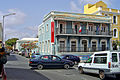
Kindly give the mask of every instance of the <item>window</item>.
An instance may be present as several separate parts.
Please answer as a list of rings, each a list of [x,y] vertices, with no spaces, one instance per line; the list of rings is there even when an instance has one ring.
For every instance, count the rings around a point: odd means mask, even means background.
[[[42,29],[42,33],[44,33],[44,26]]]
[[[102,30],[101,28],[102,32],[104,32],[106,31],[106,26],[102,26]]]
[[[94,59],[94,63],[101,64],[106,64],[107,62],[107,56],[105,57],[95,57]]]
[[[71,41],[71,52],[76,52],[76,41]]]
[[[113,16],[113,24],[117,24],[117,16]]]
[[[60,33],[64,32],[63,31],[63,24],[60,24]]]
[[[75,34],[77,34],[77,29],[78,31],[77,27],[79,26],[75,25]]]
[[[50,40],[48,40],[48,54],[50,51]]]
[[[114,37],[116,37],[116,34],[117,30],[115,28],[114,30]]]
[[[47,41],[45,41],[45,52],[47,52]]]
[[[40,43],[40,53],[41,51],[41,41]]]
[[[92,51],[96,51],[96,41],[92,41]]]
[[[107,62],[107,53],[103,53],[105,54],[95,54],[94,63],[101,64],[106,64]]]
[[[117,62],[118,61],[117,58],[117,53],[112,53],[112,62]]]
[[[52,56],[52,60],[55,61],[59,61],[60,59],[60,58],[56,56]]]
[[[89,31],[93,31],[93,26],[90,26],[88,27]]]
[[[44,60],[49,60],[49,57],[47,56],[42,56],[41,59]]]
[[[108,16],[108,14],[103,14],[106,16]]]
[[[48,30],[48,23],[46,26],[47,32]]]
[[[117,33],[117,29],[113,29],[113,37],[117,37],[118,31]]]
[[[63,52],[65,49],[65,41],[60,41],[60,52]]]
[[[39,33],[41,36],[41,30],[40,28]]]
[[[44,52],[44,42],[42,42],[42,52]]]

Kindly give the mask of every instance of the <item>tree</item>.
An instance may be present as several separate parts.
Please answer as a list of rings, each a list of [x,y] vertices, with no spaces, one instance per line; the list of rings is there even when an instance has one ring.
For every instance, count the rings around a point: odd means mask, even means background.
[[[25,49],[29,51],[31,51],[33,49],[38,48],[38,47],[35,42],[33,42],[27,41],[29,42],[22,43],[20,46]]]
[[[9,40],[5,41],[5,45],[11,47],[15,46],[13,47],[15,47],[17,39],[18,40],[20,39],[16,38],[10,38],[12,39],[7,39]]]

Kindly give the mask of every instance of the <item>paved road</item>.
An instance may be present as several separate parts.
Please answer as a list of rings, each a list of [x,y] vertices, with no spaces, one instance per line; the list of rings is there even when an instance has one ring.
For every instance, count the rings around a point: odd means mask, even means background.
[[[15,54],[14,56],[14,54],[9,57],[8,58],[8,62],[5,66],[5,68],[7,75],[7,80],[50,80],[48,78],[41,74],[36,72],[36,71],[31,70],[28,65],[28,59],[25,58]]]
[[[8,62],[5,66],[7,74],[7,80],[101,80],[98,77],[98,75],[88,74],[79,74],[79,72],[75,69],[78,67],[74,67],[68,70],[62,69],[50,69],[36,70],[38,69],[31,70],[29,66],[28,65],[28,59],[16,54],[12,54],[9,58],[8,56]],[[112,80],[114,80],[113,78]]]

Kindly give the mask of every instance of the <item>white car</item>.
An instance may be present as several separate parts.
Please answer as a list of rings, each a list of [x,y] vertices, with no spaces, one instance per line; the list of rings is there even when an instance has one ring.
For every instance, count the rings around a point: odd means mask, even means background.
[[[119,77],[120,75],[120,52],[116,51],[103,51],[101,52],[95,52],[87,61],[83,63],[79,63],[78,65],[78,69],[80,73],[86,72],[91,73],[99,74],[100,79],[103,80],[106,78],[106,75],[112,75],[116,77]]]

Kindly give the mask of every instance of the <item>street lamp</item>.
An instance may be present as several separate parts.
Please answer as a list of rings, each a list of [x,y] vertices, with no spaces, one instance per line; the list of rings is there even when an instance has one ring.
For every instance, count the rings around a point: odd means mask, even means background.
[[[4,25],[4,18],[11,15],[15,15],[17,13],[10,13],[6,15],[3,15],[3,19],[2,32],[2,40],[4,43],[4,33],[5,35],[4,28],[5,28]]]

